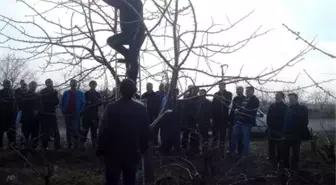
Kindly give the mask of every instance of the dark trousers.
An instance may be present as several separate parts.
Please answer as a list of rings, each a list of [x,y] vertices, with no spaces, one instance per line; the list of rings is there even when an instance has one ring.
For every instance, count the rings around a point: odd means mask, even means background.
[[[227,133],[226,126],[214,126],[213,131],[213,137],[214,135],[213,143],[216,144],[217,144],[217,143],[219,139],[220,145],[221,146],[225,146],[226,141],[226,137]]]
[[[9,146],[9,148],[12,144],[15,145],[16,141],[16,132],[15,117],[13,113],[13,117],[8,118],[4,117],[2,117],[0,124],[0,148],[4,147],[3,146],[3,141],[4,133],[6,133],[7,138]]]
[[[50,136],[53,136],[54,138],[54,147],[56,148],[60,148],[60,136],[58,124],[56,115],[53,113],[49,113],[51,114],[41,114],[40,117],[40,123],[42,135],[42,146],[43,148],[47,148],[48,147],[48,143]]]
[[[67,114],[65,115],[66,133],[66,137],[68,145],[68,146],[70,149],[73,145],[75,149],[76,148],[79,146],[79,137],[81,136],[80,125],[80,121],[79,116],[77,113],[73,113],[71,114]]]
[[[186,127],[182,129],[182,148],[185,149],[187,148],[189,141],[189,139],[190,129]]]
[[[151,141],[152,141],[154,145],[158,145],[158,144],[159,128],[155,127],[151,132]],[[155,120],[157,117],[156,115],[150,114],[149,115],[149,120],[151,125]]]
[[[26,145],[28,145],[29,141],[32,140],[32,147],[35,148],[37,147],[39,138],[39,123],[37,117],[33,117],[31,118],[25,119],[21,121],[22,123],[22,132],[24,136],[26,141]]]
[[[116,162],[112,163],[108,162],[106,165],[105,170],[105,185],[118,185],[119,183],[121,173],[122,171],[123,177],[123,184],[126,185],[135,185],[136,181],[136,173],[138,165],[136,164],[128,164],[128,163],[124,161],[119,161],[121,162]]]
[[[288,168],[297,169],[298,167],[300,156],[300,150],[301,140],[284,140],[283,151],[283,162],[284,168]],[[293,153],[292,154],[292,155],[289,154]]]
[[[190,136],[190,147],[191,151],[198,153],[199,152],[199,148],[201,141],[200,142],[201,138],[201,137],[198,132],[194,129],[192,131],[191,129]]]
[[[137,27],[133,29],[135,30],[131,30],[129,34],[123,32],[112,36],[107,39],[107,44],[114,49],[119,53],[123,55],[126,61],[127,74],[128,78],[132,79],[135,83],[136,82],[138,74],[139,66],[138,62],[139,54],[140,50],[145,38],[145,30],[143,29],[136,30],[138,29]],[[129,49],[128,49],[122,45],[129,45]]]
[[[209,127],[205,126],[199,126],[198,128],[200,136],[202,137],[202,141],[204,142],[208,142],[209,138],[209,132],[208,134],[209,130]]]
[[[282,145],[282,140],[278,140],[275,138],[269,138],[268,141],[268,154],[271,160],[275,163],[279,163],[281,159]]]
[[[96,145],[97,137],[97,131],[99,124],[99,119],[98,115],[93,116],[89,116],[87,115],[82,117],[82,135],[81,142],[85,143],[87,139],[88,132],[90,131],[91,133],[91,140],[94,147]]]

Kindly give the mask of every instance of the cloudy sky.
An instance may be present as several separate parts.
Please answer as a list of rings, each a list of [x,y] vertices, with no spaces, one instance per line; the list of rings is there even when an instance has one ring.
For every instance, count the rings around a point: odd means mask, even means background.
[[[332,0],[297,0],[293,1],[289,0],[230,0],[209,0],[205,1],[199,0],[192,0],[196,11],[198,25],[206,27],[211,20],[217,24],[229,25],[226,16],[229,18],[230,22],[236,21],[254,9],[254,13],[235,28],[227,33],[216,36],[216,38],[212,38],[211,42],[218,43],[223,43],[234,42],[249,35],[260,26],[262,31],[273,29],[267,34],[254,40],[241,50],[232,54],[218,57],[213,59],[223,64],[228,64],[227,75],[237,75],[242,65],[244,65],[243,74],[247,76],[251,76],[259,74],[263,69],[280,66],[285,63],[307,46],[303,42],[295,40],[295,36],[286,30],[282,25],[283,22],[292,29],[300,32],[301,36],[308,40],[313,39],[316,35],[318,40],[317,47],[336,55],[336,12],[334,11],[336,7],[336,1]],[[300,74],[299,78],[295,86],[304,86],[312,83],[303,71],[305,68],[316,81],[321,81],[336,78],[336,61],[331,59],[317,51],[312,51],[303,58],[305,59],[294,67],[286,69],[279,75],[278,79],[291,80]],[[19,20],[25,19],[24,15],[28,12],[28,8],[21,4],[13,0],[2,0],[2,6],[0,8],[0,14]],[[267,84],[264,88],[275,90],[280,90],[287,85],[275,84]],[[196,84],[208,84],[214,79],[198,77]],[[336,83],[332,82],[322,86],[336,92]],[[62,20],[69,18],[61,13],[54,12],[49,16],[58,17]],[[41,61],[37,61],[30,64],[31,69],[37,69]],[[46,74],[56,78],[60,78],[59,72]],[[188,60],[186,66],[191,67],[196,65],[194,61]],[[43,12],[43,5],[39,4],[39,10]],[[227,88],[234,91],[235,86],[232,85]],[[205,61],[200,66],[206,70]],[[212,66],[219,73],[219,66]],[[46,75],[43,75],[40,80],[44,81]],[[1,53],[8,52],[2,49]],[[186,22],[187,26],[188,20],[181,20]],[[34,0],[27,0],[28,3]]]

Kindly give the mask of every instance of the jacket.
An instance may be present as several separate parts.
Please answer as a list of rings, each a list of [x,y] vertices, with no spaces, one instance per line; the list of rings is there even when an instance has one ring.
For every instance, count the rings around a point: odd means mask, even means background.
[[[229,116],[231,124],[234,124],[235,118],[235,110],[242,106],[242,104],[243,100],[247,97],[243,95],[242,96],[238,96],[234,97],[232,102],[232,106]]]
[[[148,113],[151,117],[157,117],[159,113],[160,109],[161,99],[159,95],[157,93],[153,92],[146,92],[141,96],[141,100],[145,100],[146,102],[146,106]]]
[[[231,103],[232,99],[232,93],[228,91],[223,91],[225,92],[218,92],[213,95],[215,95],[212,102],[212,118],[214,122],[214,126],[225,126],[227,123],[228,125],[229,117],[229,107]]]
[[[195,95],[190,94],[185,96],[182,104],[183,108],[183,120],[185,125],[189,128],[196,128],[196,118],[197,106],[197,102],[199,99],[200,98]]]
[[[246,124],[254,126],[256,125],[256,116],[258,111],[259,105],[259,99],[255,96],[253,94],[253,96],[249,98],[247,97],[243,99],[242,105],[239,109],[238,107],[238,111],[236,114],[236,118],[235,122],[238,123],[242,124]]]
[[[290,105],[288,108],[285,119],[283,131],[287,139],[292,139],[297,140],[302,139],[308,135],[310,135],[309,131],[307,127],[309,122],[308,115],[308,110],[306,106],[297,104],[295,105]]]
[[[156,128],[160,128],[160,133],[161,139],[163,142],[166,141],[174,141],[179,140],[180,136],[180,125],[178,120],[179,118],[179,113],[173,110],[172,110],[163,115],[163,116],[158,122],[158,127]]]
[[[277,102],[272,104],[269,108],[267,115],[267,123],[269,131],[269,136],[272,137],[279,137],[284,127],[284,124],[287,111],[288,107],[285,103],[281,101],[282,102]]]
[[[211,113],[212,108],[212,104],[210,100],[206,99],[206,97],[200,97],[198,101],[197,102],[196,122],[199,127],[210,127],[211,123],[212,111]]]
[[[9,129],[12,125],[15,125],[16,107],[13,91],[10,89],[1,89],[0,92],[0,131],[4,131]]]
[[[85,97],[83,92],[79,90],[76,90],[76,113],[79,114],[84,110],[85,104]],[[63,113],[65,113],[68,107],[69,100],[69,96],[70,90],[66,90],[68,91],[65,91],[62,97],[61,105],[61,109]]]
[[[91,90],[84,92],[85,99],[85,103],[84,116],[87,117],[98,119],[98,109],[101,104],[102,106],[102,101],[100,93],[99,93],[96,91],[89,91]]]
[[[59,104],[59,102],[58,91],[54,89],[45,88],[40,91],[41,105],[41,113],[52,113],[52,114],[56,112],[56,108]]]
[[[146,108],[142,103],[137,100],[132,99],[128,101],[122,98],[114,102],[109,104],[106,109],[101,121],[99,129],[98,137],[97,154],[99,156],[105,156],[105,159],[109,161],[117,161],[121,160],[128,161],[133,164],[138,162],[139,156],[139,151],[143,153],[147,151],[148,147],[149,133],[149,120]]]
[[[17,101],[19,110],[22,111],[21,121],[22,119],[23,121],[31,119],[35,117],[34,112],[40,110],[40,99],[39,94],[35,93],[37,92],[28,91],[26,92],[19,92],[19,95]]]
[[[9,112],[16,112],[16,108],[14,96],[13,91],[10,89],[1,89],[0,92],[0,112],[4,114],[8,113]]]

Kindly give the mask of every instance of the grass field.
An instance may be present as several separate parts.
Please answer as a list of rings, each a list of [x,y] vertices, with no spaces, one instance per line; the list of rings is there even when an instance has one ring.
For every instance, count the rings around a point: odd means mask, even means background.
[[[45,183],[43,176],[48,174],[48,170],[52,169],[49,173],[51,177],[50,180],[50,185],[102,185],[104,181],[103,167],[100,162],[95,156],[93,150],[89,148],[86,152],[75,151],[75,152],[65,149],[57,151],[47,151],[45,154],[40,151],[31,151],[26,155],[29,162],[25,161],[21,155],[16,151],[0,151],[0,184],[44,185]],[[214,168],[213,176],[208,184],[221,184],[225,185],[232,184],[281,184],[285,183],[294,184],[318,184],[323,185],[334,184],[335,180],[335,165],[331,163],[326,163],[316,152],[312,152],[310,142],[303,143],[301,153],[300,174],[295,178],[286,176],[286,172],[277,170],[273,165],[266,161],[267,147],[267,141],[264,139],[255,139],[251,144],[251,155],[241,160],[237,161],[229,157],[222,159],[219,157],[213,157],[211,162]],[[166,175],[160,169],[165,165],[164,158],[154,157],[150,160],[153,165],[155,177]],[[195,165],[199,174],[204,174],[204,161],[202,157],[197,156],[189,160]],[[319,134],[317,142],[318,148],[322,147],[326,143],[325,134]],[[330,134],[329,138],[334,139],[334,134]],[[191,183],[179,183],[182,185]]]

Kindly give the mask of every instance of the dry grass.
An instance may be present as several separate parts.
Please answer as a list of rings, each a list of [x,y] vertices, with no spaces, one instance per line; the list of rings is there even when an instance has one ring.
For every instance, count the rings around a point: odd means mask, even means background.
[[[320,185],[334,184],[335,181],[334,164],[326,164],[317,153],[310,152],[310,143],[303,143],[301,153],[301,169],[296,178],[288,178],[286,171],[279,171],[271,164],[265,160],[267,152],[267,143],[265,139],[258,139],[253,141],[251,145],[252,155],[238,161],[233,157],[226,157],[224,160],[219,157],[212,157],[213,171],[213,178],[207,178],[207,184],[265,184],[322,184]],[[103,167],[95,157],[93,151],[83,152],[73,152],[64,149],[59,151],[49,151],[43,155],[41,152],[29,152],[27,158],[39,171],[43,171],[48,161],[53,165],[53,174],[50,185],[101,185],[104,181]],[[27,163],[14,151],[5,151],[0,153],[0,184],[6,184],[6,178],[10,175],[17,177],[17,184],[32,185],[44,185],[44,180],[33,171]],[[178,166],[162,168],[173,161],[177,164],[181,164],[181,159],[173,158],[152,158],[151,160],[155,173],[156,179],[168,175],[168,172],[172,176],[176,175],[183,176],[185,169]],[[190,160],[197,170],[200,179],[204,179],[204,164],[202,158],[197,156]],[[184,183],[180,180],[180,184],[191,184],[190,178],[184,181]],[[201,180],[197,179],[193,184],[202,184]],[[322,138],[318,145],[323,146]],[[181,166],[188,166],[188,163]],[[188,169],[192,169],[189,165]],[[294,179],[289,181],[287,179]]]

